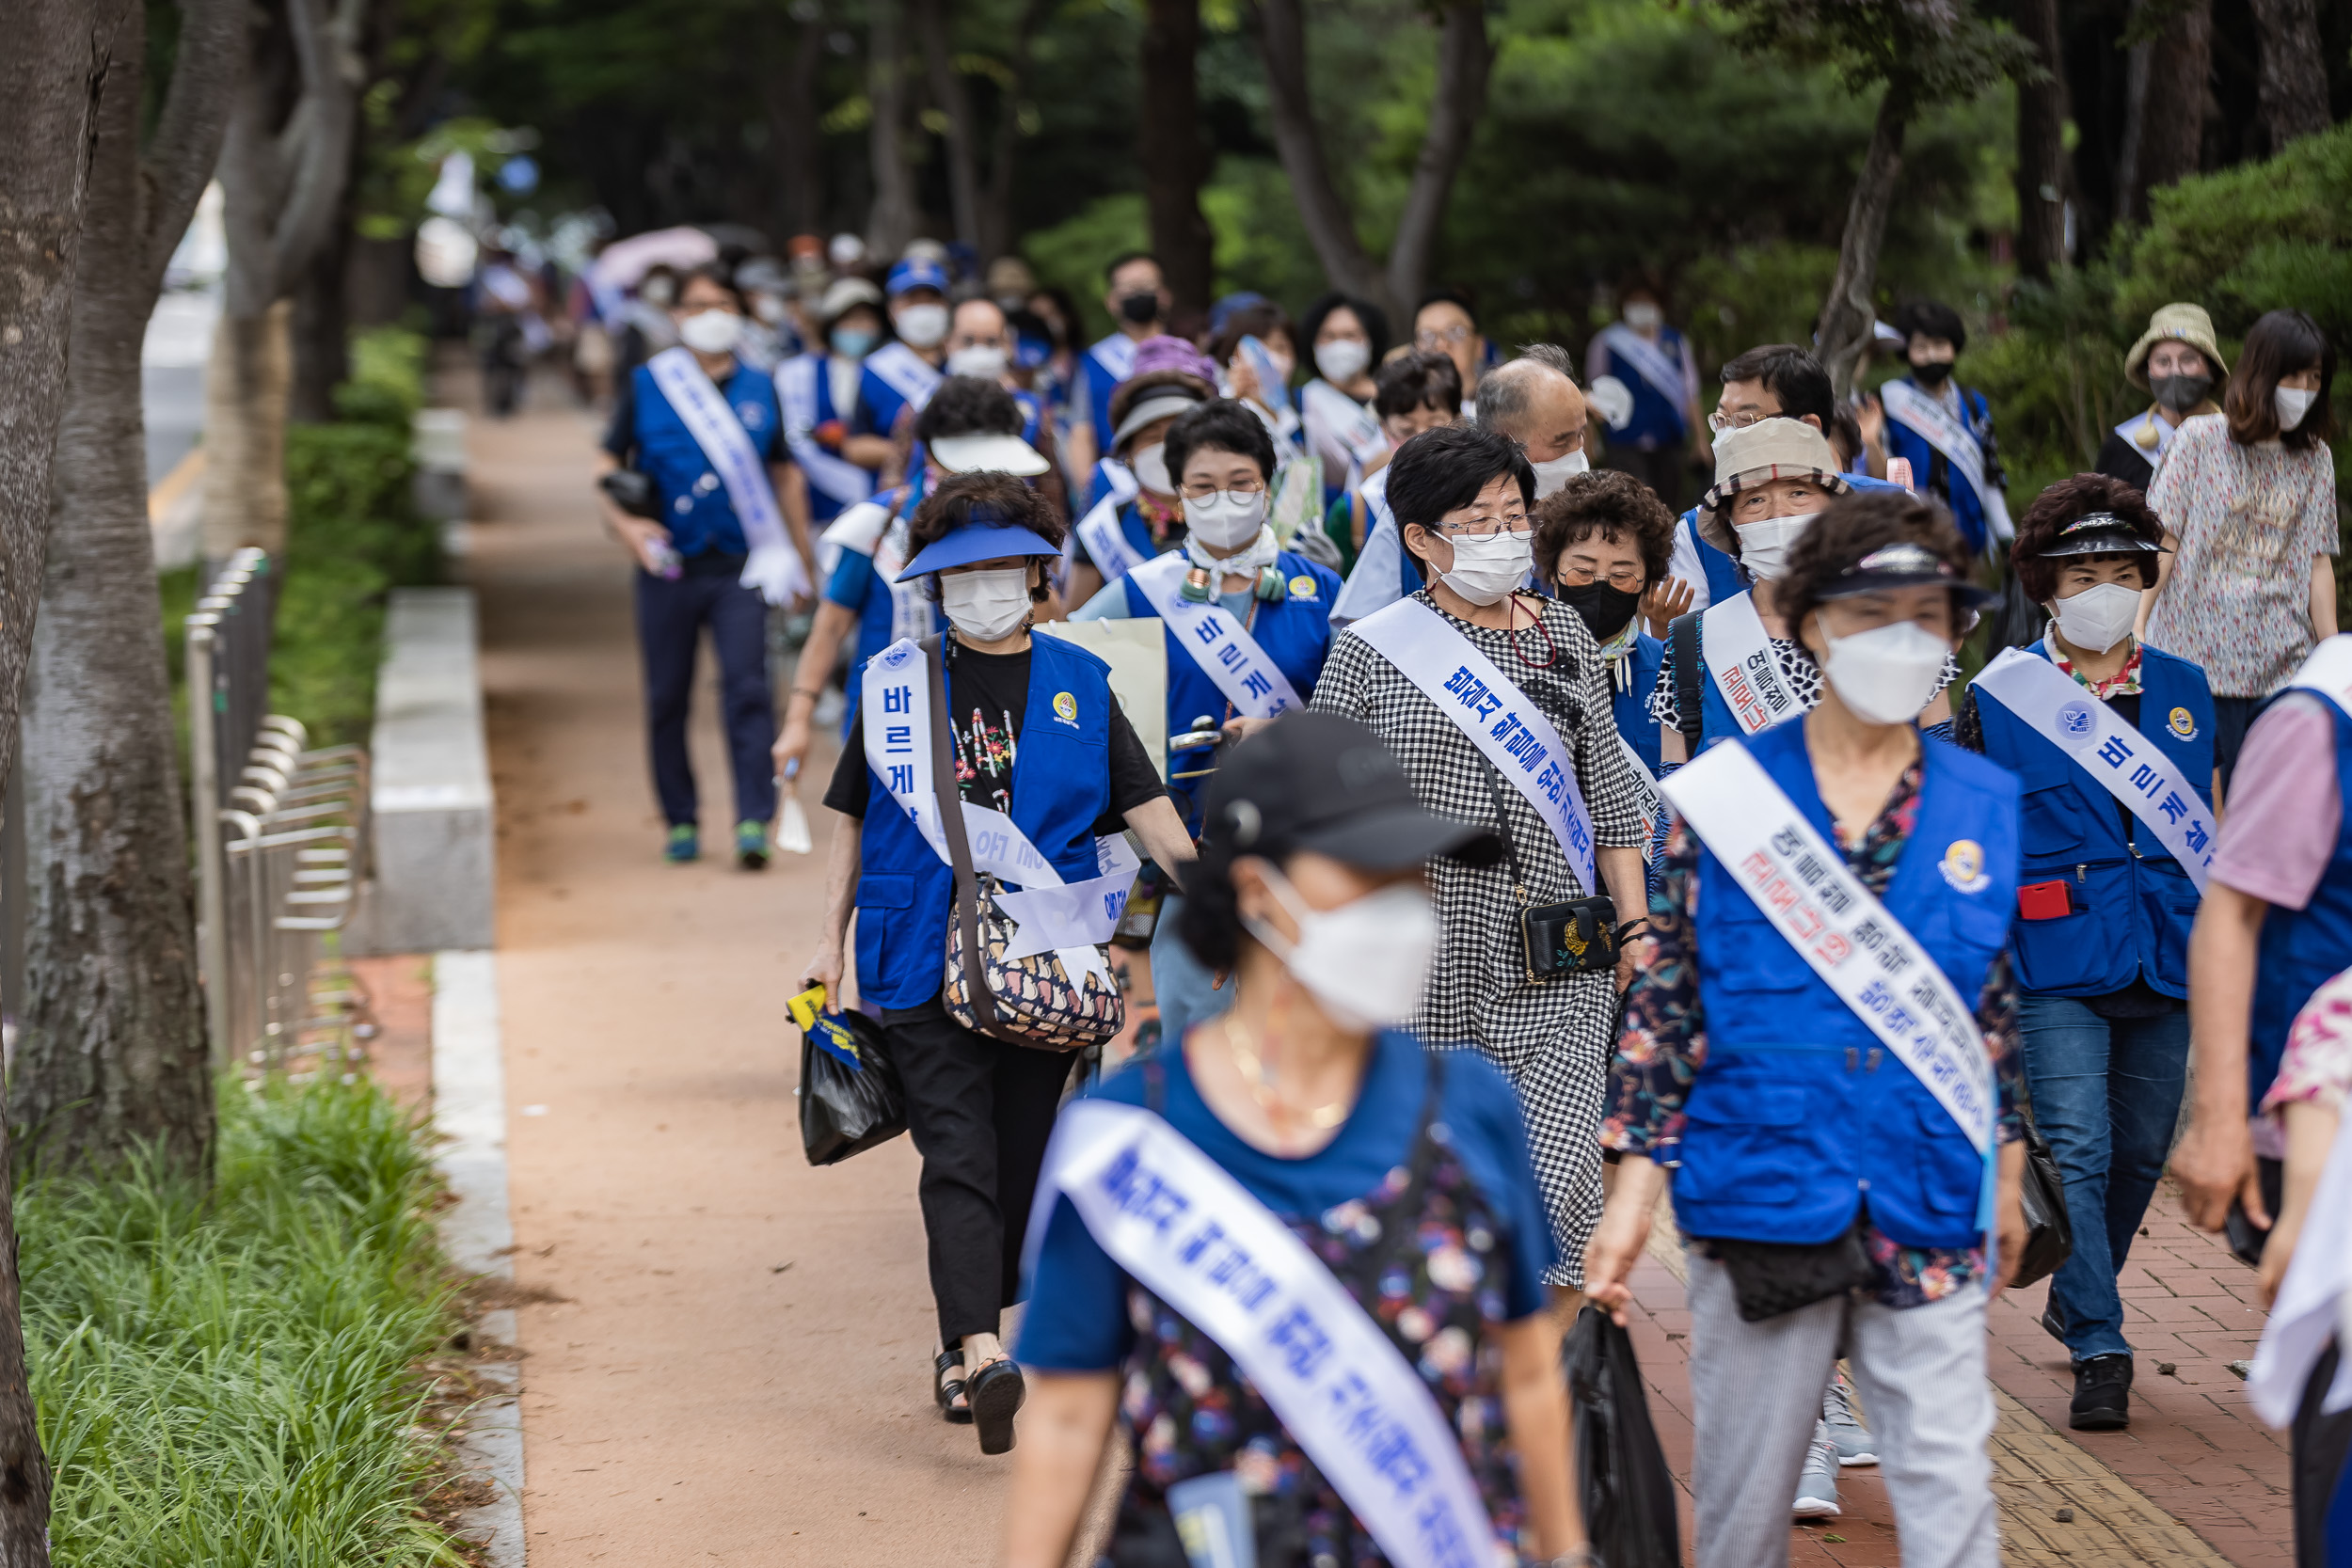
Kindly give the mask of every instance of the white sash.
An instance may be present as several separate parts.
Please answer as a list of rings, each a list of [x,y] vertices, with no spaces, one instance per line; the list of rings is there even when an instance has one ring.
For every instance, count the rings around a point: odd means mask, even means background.
[[[1265,719],[1304,705],[1286,676],[1248,630],[1213,599],[1203,604],[1185,600],[1178,590],[1192,564],[1184,552],[1173,550],[1132,569],[1129,576],[1190,657],[1244,717]]]
[[[881,583],[892,596],[892,641],[918,641],[930,635],[936,626],[932,603],[923,594],[921,579],[898,580],[909,559],[906,546],[911,543],[908,520],[902,515],[894,515],[876,542],[872,557],[873,567]]]
[[[1359,473],[1362,467],[1375,461],[1387,450],[1386,439],[1377,419],[1369,408],[1322,378],[1309,381],[1299,394],[1309,448],[1323,456],[1334,467]]]
[[[2191,784],[2168,756],[2048,659],[2014,647],[2005,650],[1975,679],[1978,691],[1990,694],[2017,719],[2053,744],[2131,811],[2168,848],[2201,892],[2205,888],[2217,830],[2211,814]]]
[[[821,420],[823,401],[818,379],[828,369],[819,356],[803,355],[787,360],[778,368],[777,385],[786,418],[787,445],[812,484],[834,500],[846,505],[867,499],[873,492],[873,474],[823,447],[815,440],[813,432]]]
[[[2114,427],[2113,433],[2126,440],[2154,467],[2167,451],[2176,430],[2152,408],[2131,417]],[[2153,431],[2152,439],[2143,441],[2140,437],[2144,431]]]
[[[1649,859],[1647,849],[1656,839],[1655,828],[1664,810],[1659,783],[1629,740],[1619,731],[1616,736],[1636,789],[1636,808],[1643,821],[1645,859]]]
[[[1596,875],[1594,831],[1575,773],[1573,755],[1546,716],[1492,663],[1435,610],[1418,599],[1402,599],[1352,626],[1348,629],[1378,652],[1438,706],[1514,785],[1550,830],[1587,895],[1601,891]],[[1586,720],[1609,722],[1606,712]]]
[[[1885,383],[1880,389],[1886,416],[1908,426],[1946,456],[1955,470],[1961,473],[1979,500],[1992,537],[2004,540],[2013,537],[2014,531],[2002,492],[1991,486],[1986,475],[1983,452],[1977,437],[1938,399],[1931,398],[1908,380],[1897,379]]]
[[[1742,593],[1708,608],[1701,616],[1701,655],[1720,692],[1744,735],[1752,735],[1807,711],[1806,705],[1785,678],[1750,593]]]
[[[1660,342],[1643,337],[1622,323],[1613,324],[1601,333],[1601,339],[1614,358],[1630,366],[1649,385],[1680,415],[1684,415],[1689,398],[1679,360]]]
[[[1097,877],[1066,884],[1061,874],[1004,812],[961,801],[973,868],[1023,891],[1000,891],[997,903],[1016,923],[1015,940],[1005,956],[1016,959],[1053,950],[1073,986],[1090,973],[1114,986],[1097,948],[1114,933],[1141,862],[1120,833],[1096,838]],[[940,678],[914,641],[900,641],[869,660],[862,678],[864,744],[870,769],[945,863],[950,863],[932,780],[930,679]]]
[[[2328,698],[2348,717],[2352,717],[2352,634],[2338,633],[2320,642],[2287,685],[2291,687],[2314,691]]]
[[[1046,1153],[1028,1231],[1032,1260],[1058,1196],[1067,1196],[1097,1243],[1128,1275],[1215,1340],[1260,1393],[1397,1568],[1503,1568],[1516,1560],[1495,1536],[1455,1434],[1425,1384],[1384,1332],[1305,1244],[1236,1180],[1148,1108],[1082,1098],[1063,1110]]]
[[[1385,495],[1390,468],[1384,467],[1362,481],[1359,491],[1366,512],[1366,541],[1336,600],[1331,617],[1334,626],[1345,626],[1398,601],[1403,569],[1401,530],[1393,521]]]
[[[903,342],[893,341],[877,349],[865,359],[864,366],[898,395],[910,411],[919,413],[943,378],[943,373]],[[894,432],[882,431],[876,434],[890,436]]]
[[[1913,937],[1866,888],[1742,744],[1717,745],[1664,781],[1661,791],[1804,961],[1930,1091],[1981,1154],[1992,1150],[1996,1109],[1992,1063],[1969,1006]]]
[[[663,350],[646,362],[653,380],[681,420],[724,486],[751,553],[743,575],[744,585],[759,587],[771,604],[809,593],[805,568],[789,544],[768,474],[735,409],[719,391],[690,351],[681,346]]]
[[[1146,559],[1134,549],[1119,522],[1118,509],[1139,493],[1140,486],[1123,463],[1106,460],[1097,465],[1108,486],[1104,496],[1076,525],[1073,537],[1083,540],[1090,559],[1106,585],[1130,572]]]
[[[1136,341],[1121,333],[1114,333],[1093,345],[1088,352],[1088,359],[1108,376],[1105,391],[1130,377],[1137,345]]]

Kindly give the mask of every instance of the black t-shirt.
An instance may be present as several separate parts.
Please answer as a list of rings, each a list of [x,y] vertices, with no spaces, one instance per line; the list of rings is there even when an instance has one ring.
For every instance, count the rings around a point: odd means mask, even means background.
[[[970,803],[1010,812],[1010,775],[1018,750],[1030,676],[1031,651],[1001,655],[980,653],[950,641],[948,704],[955,766],[962,797]],[[1165,793],[1155,768],[1125,713],[1114,703],[1108,734],[1109,808],[1092,827],[1097,835],[1124,831],[1124,814]],[[841,754],[824,798],[824,805],[861,820],[867,807],[870,772],[865,756],[862,710]]]

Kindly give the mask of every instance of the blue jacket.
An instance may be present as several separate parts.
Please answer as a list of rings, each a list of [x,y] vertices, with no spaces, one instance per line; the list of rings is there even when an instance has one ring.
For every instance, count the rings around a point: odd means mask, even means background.
[[[1977,697],[1987,756],[2018,775],[2022,785],[2023,884],[2063,879],[2075,912],[2055,919],[2019,919],[2016,929],[2019,984],[2029,992],[2067,996],[2099,996],[2121,990],[2140,975],[2166,996],[2186,997],[2186,945],[2201,898],[2197,885],[2159,839],[2133,817],[2127,838],[2116,798],[2054,744],[1981,691]],[[2209,806],[2214,765],[2214,702],[2200,666],[2143,645],[2138,733],[2180,769]],[[2047,657],[2047,642],[2037,642],[2026,651]]]
[[[747,554],[748,546],[730,498],[704,452],[644,364],[632,371],[636,466],[651,478],[661,502],[660,519],[680,556]],[[781,454],[782,418],[774,385],[769,374],[739,361],[737,370],[719,389],[763,457],[772,461]]]
[[[2352,964],[2352,721],[2335,703],[2322,696],[2333,725],[2337,782],[2344,809],[2336,848],[2307,907],[2299,911],[2270,905],[2264,920],[2258,950],[2258,973],[2249,1030],[2249,1110],[2257,1106],[2275,1078],[2293,1022],[2319,986]]]
[[[1690,1235],[1793,1243],[1827,1242],[1850,1226],[1866,1196],[1873,1225],[1904,1246],[1973,1246],[1985,1168],[1973,1145],[1936,1100],[1792,949],[1725,865],[1702,851],[1695,932],[1708,1052],[1690,1091],[1673,1190],[1678,1221]],[[1917,816],[1883,902],[1949,979],[1963,1005],[1973,1010],[2011,925],[2019,860],[2016,780],[1995,763],[1929,738]],[[1747,748],[1828,843],[1836,843],[1833,820],[1815,785],[1804,724],[1787,724],[1748,738]]]
[[[1925,437],[1890,415],[1885,421],[1884,441],[1887,457],[1909,459],[1917,491],[1944,500],[1973,553],[1985,546],[1986,525],[1982,503],[1965,478],[1955,472]],[[1962,425],[1980,442],[1989,439],[1990,422],[1989,405],[1981,391],[1963,388],[1960,389]],[[1931,489],[1931,464],[1944,461],[1948,477],[1945,488]]]
[[[1618,731],[1655,778],[1661,768],[1661,726],[1648,714],[1647,704],[1655,687],[1662,661],[1663,642],[1645,632],[1638,632],[1626,658],[1630,689],[1613,691],[1613,713]]]
[[[1627,427],[1608,433],[1611,443],[1629,447],[1671,447],[1679,444],[1689,433],[1687,410],[1657,389],[1629,362],[1621,362],[1604,339],[1599,344],[1607,373],[1614,375],[1632,394],[1633,409]],[[1661,352],[1679,365],[1685,353],[1683,337],[1668,325],[1660,330],[1657,345]]]
[[[1735,558],[1708,542],[1697,530],[1699,508],[1693,507],[1681,515],[1680,523],[1689,531],[1705,576],[1709,606],[1746,590],[1747,585]]]
[[[1109,800],[1108,743],[1111,705],[1107,665],[1097,657],[1056,637],[1033,637],[1029,686],[1011,781],[1011,818],[1069,881],[1088,880],[1098,872],[1091,828]],[[928,1003],[943,990],[947,921],[953,897],[953,873],[897,805],[869,763],[867,805],[860,838],[861,870],[856,891],[856,965],[861,998],[882,1008],[912,1008]],[[929,703],[929,694],[910,669],[904,702]],[[910,766],[928,770],[930,759],[917,756]],[[868,722],[887,722],[887,713],[869,715]]]

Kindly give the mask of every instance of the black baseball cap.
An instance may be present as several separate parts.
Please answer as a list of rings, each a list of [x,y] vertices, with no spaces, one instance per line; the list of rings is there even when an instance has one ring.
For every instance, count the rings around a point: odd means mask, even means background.
[[[1275,860],[1300,851],[1317,852],[1370,872],[1400,870],[1444,853],[1477,861],[1493,857],[1498,845],[1491,827],[1438,816],[1421,806],[1400,762],[1377,734],[1356,719],[1299,709],[1284,715],[1234,747],[1216,770],[1206,800],[1204,850],[1213,855],[1260,854]]]

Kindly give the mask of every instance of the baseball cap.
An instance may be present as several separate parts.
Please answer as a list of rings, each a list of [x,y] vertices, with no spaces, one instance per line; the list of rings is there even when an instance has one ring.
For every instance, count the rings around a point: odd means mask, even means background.
[[[860,306],[880,307],[883,301],[880,293],[868,280],[859,277],[846,277],[835,280],[825,292],[818,306],[818,316],[828,325],[851,309]]]
[[[888,272],[885,286],[887,293],[894,298],[916,288],[930,288],[944,294],[947,291],[949,280],[946,270],[936,261],[926,257],[911,256],[898,261]]]
[[[1259,854],[1277,860],[1298,851],[1313,851],[1370,872],[1402,870],[1438,855],[1469,851],[1474,861],[1493,856],[1497,841],[1490,827],[1435,816],[1421,805],[1400,762],[1378,735],[1356,719],[1315,710],[1293,710],[1235,746],[1217,767],[1207,794],[1205,848],[1212,855]]]

